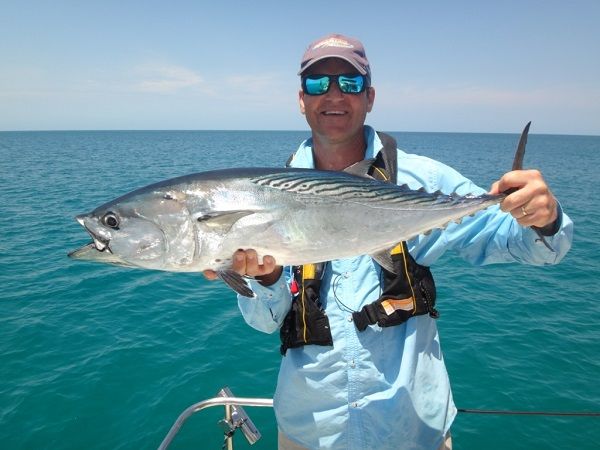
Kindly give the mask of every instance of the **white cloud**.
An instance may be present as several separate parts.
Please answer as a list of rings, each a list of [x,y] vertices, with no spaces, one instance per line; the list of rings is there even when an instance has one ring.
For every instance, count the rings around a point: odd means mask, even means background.
[[[528,120],[535,122],[535,133],[598,134],[598,117],[600,117],[600,89],[596,86],[562,83],[548,84],[530,89],[480,85],[453,84],[441,85],[425,85],[419,82],[398,85],[379,83],[376,87],[376,96],[374,112],[369,119],[383,129],[397,130],[450,131],[514,132],[515,123],[524,123]]]
[[[179,65],[157,64],[149,64],[134,68],[133,73],[134,79],[130,85],[135,92],[149,94],[171,94],[175,96],[194,94],[196,101],[203,97],[205,101],[216,102],[234,103],[237,107],[241,107],[245,104],[254,105],[266,103],[273,105],[283,98],[287,101],[294,98],[294,93],[283,81],[283,77],[273,73],[234,75],[223,75],[215,73],[201,75],[193,70]]]
[[[263,95],[273,89],[274,86],[279,87],[280,81],[274,74],[262,74],[260,75],[239,75],[226,77],[225,82],[228,88],[238,92],[244,92],[248,94],[259,94]]]
[[[205,82],[201,76],[195,72],[182,66],[170,65],[149,65],[139,67],[135,70],[143,80],[137,82],[134,86],[135,90],[143,92],[164,94],[169,93],[175,93],[185,89],[195,88],[203,90],[206,88]]]
[[[600,98],[600,91],[596,88],[591,89],[581,86],[561,85],[529,90],[523,89],[499,88],[487,86],[465,85],[430,86],[426,87],[414,84],[399,88],[388,85],[379,86],[377,100],[380,105],[386,105],[390,106],[399,102],[405,105],[424,107],[475,107],[480,106],[487,107],[510,108],[527,106],[532,107],[556,107],[567,105],[574,107],[596,109]]]

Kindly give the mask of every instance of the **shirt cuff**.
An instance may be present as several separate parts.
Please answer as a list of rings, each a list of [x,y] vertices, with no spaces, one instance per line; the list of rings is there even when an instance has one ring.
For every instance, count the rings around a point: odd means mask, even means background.
[[[532,226],[533,229],[539,231],[542,236],[549,237],[554,236],[561,229],[562,225],[562,221],[563,215],[562,208],[558,202],[557,204],[557,217],[554,222],[543,227]]]
[[[281,296],[287,292],[287,287],[285,281],[284,271],[283,270],[280,276],[277,281],[270,285],[266,286],[262,284],[259,280],[253,279],[249,279],[248,283],[250,287],[254,292],[256,297],[260,299],[273,298],[273,297],[277,298]]]
[[[247,280],[248,285],[255,293],[254,298],[243,297],[238,294],[238,304],[246,322],[255,329],[268,333],[276,332],[283,321],[291,306],[291,299],[289,289],[286,282],[286,278],[283,273],[278,280],[273,284],[269,286],[264,286],[257,280]]]

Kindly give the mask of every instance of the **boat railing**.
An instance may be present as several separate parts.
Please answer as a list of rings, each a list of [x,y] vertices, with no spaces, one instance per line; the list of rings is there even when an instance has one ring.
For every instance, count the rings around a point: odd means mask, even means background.
[[[159,450],[166,450],[170,445],[177,434],[187,419],[195,413],[207,408],[217,406],[224,406],[225,410],[225,414],[223,419],[219,423],[223,429],[224,435],[224,443],[223,448],[229,450],[233,450],[233,436],[235,431],[240,429],[250,445],[253,444],[261,438],[261,434],[245,411],[243,406],[262,407],[273,407],[273,400],[265,398],[249,398],[235,397],[229,388],[223,387],[216,397],[201,401],[190,406],[182,412],[171,427],[168,433],[159,446]]]

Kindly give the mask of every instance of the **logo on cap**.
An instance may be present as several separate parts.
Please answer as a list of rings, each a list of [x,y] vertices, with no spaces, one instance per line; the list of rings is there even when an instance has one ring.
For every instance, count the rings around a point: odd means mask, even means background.
[[[313,50],[314,50],[325,47],[333,47],[350,48],[354,48],[354,46],[347,41],[343,39],[331,37],[331,38],[327,39],[316,44],[313,48]]]

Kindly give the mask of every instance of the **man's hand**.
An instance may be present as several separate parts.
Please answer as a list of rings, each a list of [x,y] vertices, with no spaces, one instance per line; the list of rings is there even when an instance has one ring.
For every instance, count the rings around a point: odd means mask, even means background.
[[[260,281],[263,285],[267,286],[275,283],[281,275],[282,271],[282,267],[276,265],[275,259],[269,255],[264,256],[261,264],[259,265],[258,256],[255,250],[251,249],[247,250],[237,250],[233,255],[231,269],[243,276],[247,276],[254,277]],[[212,280],[217,278],[216,272],[211,270],[207,270],[202,273],[207,279]]]
[[[518,189],[506,197],[502,202],[500,206],[503,211],[508,212],[517,219],[518,223],[523,226],[534,226],[539,228],[543,228],[552,224],[557,220],[557,202],[541,174],[538,170],[518,170],[509,172],[504,175],[497,181],[493,184],[489,193],[493,195],[499,194],[513,188]]]

